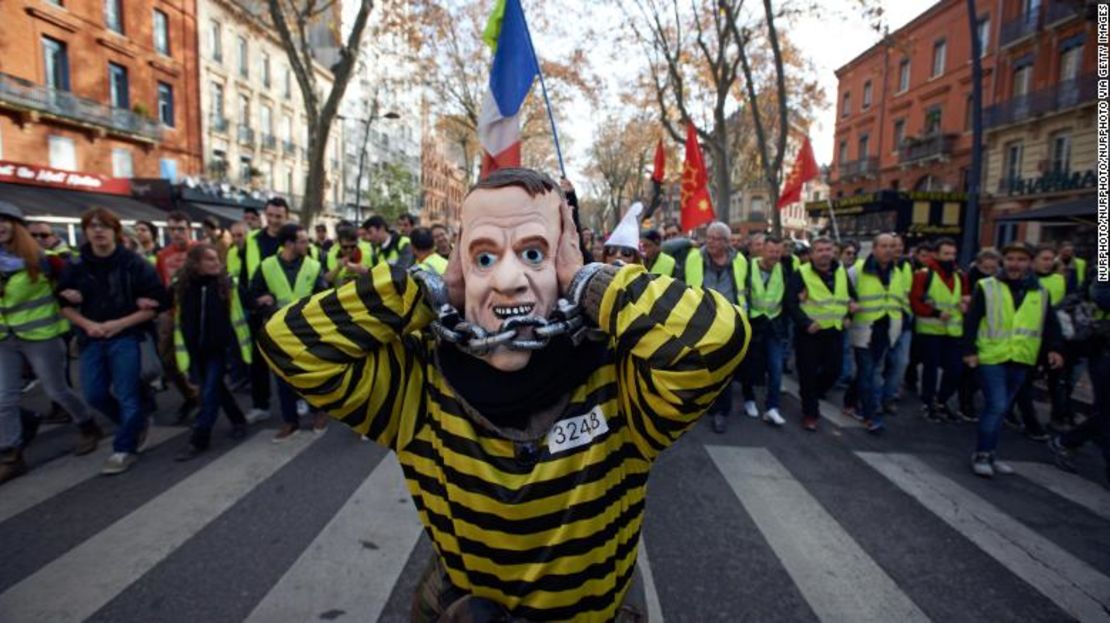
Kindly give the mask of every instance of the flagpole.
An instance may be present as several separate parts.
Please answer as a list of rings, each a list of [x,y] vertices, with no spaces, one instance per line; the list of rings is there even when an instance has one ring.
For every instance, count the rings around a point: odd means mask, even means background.
[[[826,200],[830,216],[834,234],[835,240],[839,246],[841,240],[835,215],[835,213],[831,199],[827,198]]]
[[[540,63],[533,44],[530,29],[527,25],[527,19],[523,9],[523,3],[521,3],[521,14],[525,24],[525,30],[532,55],[536,62],[536,69],[539,79],[547,113],[551,127],[557,156],[562,177],[566,179],[566,173],[564,163],[551,105],[546,87],[543,73],[540,67]]]

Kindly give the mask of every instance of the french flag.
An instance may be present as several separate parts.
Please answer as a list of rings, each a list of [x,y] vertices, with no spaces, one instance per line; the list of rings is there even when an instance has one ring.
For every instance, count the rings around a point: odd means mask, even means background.
[[[494,54],[488,89],[484,97],[477,130],[483,153],[480,177],[484,178],[497,169],[521,166],[520,110],[539,72],[539,68],[530,37],[520,0],[498,0],[482,37],[493,48]]]

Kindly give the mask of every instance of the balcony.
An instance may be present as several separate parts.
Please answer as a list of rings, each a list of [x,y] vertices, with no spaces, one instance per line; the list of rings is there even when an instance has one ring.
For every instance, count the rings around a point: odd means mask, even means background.
[[[238,144],[254,148],[253,147],[255,142],[255,134],[253,129],[241,124],[238,129]]]
[[[293,156],[297,154],[298,149],[295,143],[287,140],[282,142],[283,150],[286,155]]]
[[[1022,15],[1015,19],[1005,23],[1001,26],[999,38],[999,44],[1000,48],[1005,48],[1014,44],[1032,35],[1038,31],[1041,25],[1041,17],[1039,13],[1028,13]]]
[[[844,162],[839,165],[839,178],[843,181],[864,177],[872,177],[878,173],[878,159],[875,157],[867,157],[856,160]]]
[[[990,107],[984,112],[984,122],[987,129],[995,128],[1025,121],[1035,117],[1068,109],[1094,100],[1096,95],[1097,75],[1093,72],[1074,79],[1063,81],[1054,86],[1037,91],[1014,97]]]
[[[277,140],[275,136],[271,134],[261,134],[261,143],[263,148],[272,151],[276,151],[277,147]]]
[[[118,134],[156,144],[162,140],[162,130],[160,124],[154,120],[125,109],[117,109],[96,101],[77,96],[67,91],[57,90],[0,72],[0,106],[48,116],[73,122],[77,125],[104,129],[111,133]]]
[[[906,138],[899,150],[899,161],[901,165],[911,165],[922,164],[929,161],[946,159],[951,155],[957,138],[957,134],[944,134],[936,133],[915,139]]]
[[[210,121],[210,131],[225,134],[228,132],[229,126],[229,120],[221,115],[212,115]]]
[[[1046,26],[1051,26],[1059,24],[1069,20],[1073,18],[1082,16],[1085,10],[1085,4],[1083,1],[1071,0],[1050,0],[1047,5],[1044,22]]]

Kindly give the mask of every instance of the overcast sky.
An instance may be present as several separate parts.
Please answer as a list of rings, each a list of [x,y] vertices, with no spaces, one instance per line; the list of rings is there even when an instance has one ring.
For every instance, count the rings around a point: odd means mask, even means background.
[[[814,63],[821,83],[826,91],[829,107],[819,114],[811,135],[817,160],[822,164],[828,164],[832,158],[835,112],[833,104],[837,85],[834,71],[874,44],[880,36],[861,19],[820,19],[804,19],[790,29],[790,36]],[[572,179],[578,179],[588,160],[587,151],[598,121],[606,117],[613,105],[610,98],[593,107],[583,102],[573,109],[559,131],[571,140],[566,155],[567,167]],[[596,48],[590,52],[595,72],[615,91],[620,79],[632,72],[640,50],[618,49],[613,40],[596,37]],[[574,14],[574,23],[583,18],[592,23],[618,28],[623,16],[617,8],[588,0],[561,0],[574,7],[567,14]],[[900,27],[932,5],[932,0],[880,0],[892,31]],[[565,33],[548,33],[537,31],[533,35],[538,53],[542,56],[546,50],[559,50],[565,45]],[[826,5],[845,14],[857,0],[827,0]],[[525,0],[526,11],[529,4],[538,0]]]

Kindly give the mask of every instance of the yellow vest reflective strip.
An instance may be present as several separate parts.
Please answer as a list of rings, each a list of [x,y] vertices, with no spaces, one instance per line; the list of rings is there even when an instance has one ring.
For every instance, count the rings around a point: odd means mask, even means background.
[[[1026,292],[1021,305],[1015,312],[1012,294],[1008,286],[994,277],[978,281],[978,286],[983,292],[986,305],[984,315],[978,329],[976,345],[980,363],[984,365],[995,365],[1011,361],[1028,365],[1036,365],[1040,348],[1043,328],[1048,306],[1047,294],[1041,288]]]
[[[775,264],[766,285],[763,284],[762,271],[757,260],[751,267],[752,284],[750,293],[751,319],[763,315],[772,319],[778,317],[782,311],[782,304],[785,294],[785,284],[781,262]]]
[[[915,332],[919,334],[956,337],[961,337],[963,333],[963,315],[959,305],[962,295],[962,283],[958,274],[953,275],[954,283],[954,290],[949,290],[940,277],[934,273],[929,278],[929,286],[925,294],[925,301],[940,312],[947,312],[951,315],[947,322],[938,317],[918,316],[915,321]],[[930,270],[922,268],[923,272]]]
[[[264,280],[270,293],[274,297],[278,307],[282,307],[290,303],[294,300],[306,297],[312,294],[314,285],[320,274],[321,268],[320,263],[308,257],[304,257],[294,283],[291,288],[277,256],[272,256],[262,261],[261,268]]]
[[[892,267],[888,286],[884,287],[878,275],[864,271],[865,260],[859,260],[855,263],[857,302],[860,308],[853,316],[853,322],[865,325],[871,325],[885,315],[894,316],[902,312],[902,299],[905,295],[903,288],[904,280],[897,267]]]
[[[239,347],[239,351],[242,362],[249,365],[252,361],[252,345],[249,328],[240,300],[237,290],[233,287],[230,292],[231,296],[229,308],[231,324]],[[180,372],[187,375],[191,364],[187,348],[184,341],[181,318],[181,309],[179,305],[174,312],[174,335],[175,361]]]
[[[1040,286],[1045,289],[1049,296],[1050,305],[1054,306],[1059,304],[1066,294],[1066,280],[1064,276],[1058,273],[1053,273],[1046,276],[1038,276],[1038,281]]]
[[[844,317],[848,314],[849,300],[848,280],[846,270],[841,266],[837,267],[834,278],[834,287],[831,293],[824,282],[813,267],[812,263],[805,263],[798,269],[805,285],[806,297],[800,306],[803,312],[813,321],[817,322],[822,329],[835,328],[842,331]]]
[[[448,261],[438,254],[434,252],[417,265],[424,269],[428,270],[442,276],[446,272]]]
[[[673,276],[675,271],[676,261],[674,257],[666,253],[660,252],[651,268],[649,272],[653,274],[669,276]]]
[[[704,279],[704,263],[701,250],[692,247],[686,257],[684,269],[684,280],[687,286],[699,288],[703,287]],[[734,302],[742,307],[746,307],[747,299],[745,289],[748,267],[747,259],[741,254],[737,252],[732,261],[732,272],[738,300]]]
[[[63,334],[70,329],[70,323],[60,316],[52,282],[44,275],[40,274],[38,280],[32,281],[25,269],[13,274],[8,280],[0,297],[0,340],[5,339],[10,335],[29,341],[40,341],[54,338]]]

